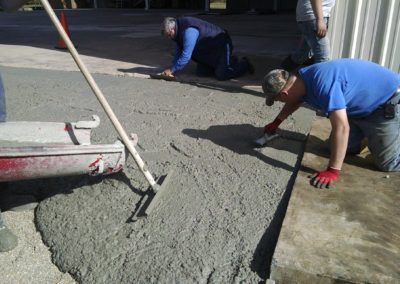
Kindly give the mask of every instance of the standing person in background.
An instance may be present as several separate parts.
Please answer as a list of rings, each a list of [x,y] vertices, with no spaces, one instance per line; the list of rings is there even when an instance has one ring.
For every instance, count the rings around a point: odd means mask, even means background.
[[[176,18],[168,17],[164,19],[161,28],[161,34],[166,37],[173,40],[177,44],[173,61],[171,66],[163,71],[161,75],[172,76],[176,72],[183,69],[191,59],[197,63],[196,75],[201,76],[214,76],[219,80],[226,80],[244,75],[247,72],[254,74],[254,68],[248,59],[244,56],[240,61],[236,58],[232,57],[233,44],[227,31],[215,25],[200,19],[192,17],[180,17]]]
[[[328,26],[331,10],[335,3],[335,0],[298,0],[296,10],[296,19],[298,27],[302,34],[302,38],[300,46],[281,62],[281,67],[287,71],[291,71],[299,67],[304,64],[324,62],[330,59],[330,44],[327,35]]]

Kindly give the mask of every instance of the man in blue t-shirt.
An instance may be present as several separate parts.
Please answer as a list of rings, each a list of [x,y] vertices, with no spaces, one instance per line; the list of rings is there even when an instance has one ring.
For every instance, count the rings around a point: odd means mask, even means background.
[[[271,135],[276,131],[282,121],[298,109],[303,102],[323,112],[330,120],[332,128],[331,133],[331,151],[329,163],[327,169],[314,174],[311,181],[314,186],[319,187],[327,186],[338,178],[346,153],[357,154],[361,151],[361,142],[364,138],[368,138],[368,147],[378,168],[383,171],[400,171],[400,76],[393,72],[377,64],[367,61],[351,59],[339,59],[313,65],[299,69],[297,73],[291,74],[284,70],[279,69],[271,71],[264,77],[263,90],[266,96],[266,103],[269,107],[276,101],[285,102],[284,106],[274,121],[264,126],[264,132]]]
[[[233,45],[228,32],[215,25],[200,19],[192,17],[180,17],[176,18],[168,17],[165,18],[161,27],[161,34],[166,37],[175,41],[177,45],[175,51],[174,58],[171,66],[163,71],[161,75],[172,76],[176,72],[183,69],[191,59],[197,63],[196,75],[201,76],[214,76],[219,80],[226,80],[244,75],[247,72],[254,73],[254,68],[248,59],[244,57],[239,61],[232,56]]]

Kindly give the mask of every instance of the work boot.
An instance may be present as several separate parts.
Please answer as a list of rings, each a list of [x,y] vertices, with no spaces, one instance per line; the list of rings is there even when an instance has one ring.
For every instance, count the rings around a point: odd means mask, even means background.
[[[289,72],[291,72],[300,67],[301,65],[297,63],[292,60],[291,55],[288,55],[281,63],[281,68]]]
[[[16,247],[18,243],[17,237],[10,231],[4,223],[1,217],[1,212],[0,214],[0,253],[2,252],[6,252],[10,251]]]
[[[250,74],[254,74],[255,72],[255,70],[254,65],[253,65],[248,57],[243,57],[242,60],[247,63],[248,69],[247,69],[249,73]]]

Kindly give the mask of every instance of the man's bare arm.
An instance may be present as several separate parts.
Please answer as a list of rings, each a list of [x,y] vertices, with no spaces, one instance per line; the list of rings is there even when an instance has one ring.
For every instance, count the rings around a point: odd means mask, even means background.
[[[331,112],[329,118],[331,123],[332,129],[331,133],[330,150],[331,151],[329,163],[329,167],[340,170],[342,167],[344,159],[346,154],[348,142],[350,127],[348,121],[347,114],[345,109],[339,109]]]

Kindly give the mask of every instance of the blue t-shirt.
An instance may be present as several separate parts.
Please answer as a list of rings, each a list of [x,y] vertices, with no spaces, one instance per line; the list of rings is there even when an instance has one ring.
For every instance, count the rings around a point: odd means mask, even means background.
[[[300,69],[299,73],[305,84],[306,94],[303,98],[304,102],[308,103],[313,107],[321,110],[328,116],[331,111],[339,109],[346,109],[348,117],[364,117],[370,114],[391,97],[400,85],[400,76],[390,70],[372,62],[368,61],[353,59],[338,59],[330,61],[316,64]]]

